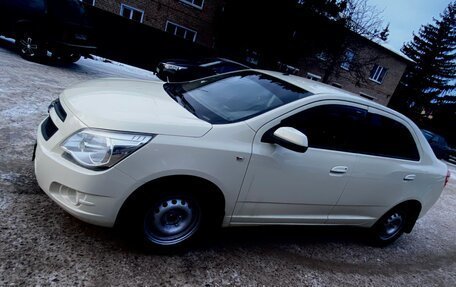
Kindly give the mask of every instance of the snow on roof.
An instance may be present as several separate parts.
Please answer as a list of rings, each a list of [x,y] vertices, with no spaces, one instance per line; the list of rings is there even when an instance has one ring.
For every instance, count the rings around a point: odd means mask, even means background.
[[[415,61],[410,58],[403,53],[399,50],[398,50],[392,46],[388,43],[384,42],[379,42],[378,44],[384,48],[388,50],[405,59],[414,63]]]

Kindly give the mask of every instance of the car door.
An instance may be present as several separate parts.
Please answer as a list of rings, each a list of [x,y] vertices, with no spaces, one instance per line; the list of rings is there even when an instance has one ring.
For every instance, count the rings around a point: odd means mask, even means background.
[[[362,133],[364,138],[358,140],[362,143],[358,147],[359,158],[341,197],[328,219],[329,224],[371,225],[392,207],[401,202],[413,198],[416,192],[423,189],[428,184],[426,180],[428,171],[420,162],[420,156],[418,147],[416,143],[417,139],[413,131],[405,121],[393,115],[370,107]]]
[[[255,223],[278,224],[296,223],[300,224],[324,223],[327,219],[329,213],[338,200],[342,192],[356,160],[356,155],[349,152],[352,135],[356,131],[356,127],[363,121],[367,110],[365,106],[338,101],[322,101],[311,104],[271,121],[258,130],[254,139],[251,159],[232,219],[231,224],[242,224]],[[275,144],[269,143],[268,138],[271,133],[279,127],[294,127],[308,136],[309,147],[305,153],[296,152]]]

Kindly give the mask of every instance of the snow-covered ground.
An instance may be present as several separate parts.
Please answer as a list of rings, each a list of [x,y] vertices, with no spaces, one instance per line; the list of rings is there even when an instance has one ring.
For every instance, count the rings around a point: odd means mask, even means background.
[[[38,125],[47,115],[47,107],[65,88],[79,82],[102,77],[122,77],[155,79],[151,72],[118,63],[106,63],[98,58],[94,60],[82,60],[67,66],[50,66],[25,61],[11,48],[0,44],[0,286],[128,286],[132,285],[149,286],[393,286],[456,286],[456,222],[454,218],[456,207],[456,168],[451,167],[453,175],[441,198],[425,217],[419,220],[412,233],[404,236],[393,245],[383,248],[373,248],[361,242],[356,231],[320,231],[313,229],[243,229],[225,230],[214,243],[208,243],[182,255],[162,256],[141,252],[133,246],[126,245],[116,232],[82,223],[62,210],[40,190],[36,182],[31,159]]]
[[[76,63],[83,68],[88,69],[99,72],[99,73],[107,76],[118,77],[134,78],[150,80],[159,80],[153,73],[153,72],[139,68],[122,63],[105,59],[97,56],[93,56],[93,59],[85,59],[83,58]]]
[[[155,76],[154,76],[153,72],[139,68],[126,64],[114,61],[93,55],[92,54],[92,59],[86,58],[82,58],[77,62],[73,65],[67,67],[73,67],[79,70],[86,70],[85,72],[92,75],[96,77],[111,77],[134,78],[150,80],[160,80]],[[0,41],[6,42],[14,45],[15,40],[11,38],[7,38],[3,36],[0,36]]]

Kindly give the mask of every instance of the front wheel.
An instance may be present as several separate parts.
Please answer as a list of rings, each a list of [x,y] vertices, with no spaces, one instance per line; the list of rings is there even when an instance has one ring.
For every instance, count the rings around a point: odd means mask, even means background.
[[[381,246],[385,246],[392,243],[400,237],[404,232],[408,222],[409,218],[408,213],[406,208],[402,207],[398,207],[391,210],[381,217],[377,222],[371,229],[371,237],[375,245]]]
[[[153,247],[175,246],[183,244],[191,240],[200,230],[202,218],[202,210],[200,204],[197,199],[187,195],[180,194],[176,194],[156,199],[151,201],[145,210],[143,220],[143,232],[145,243]]]

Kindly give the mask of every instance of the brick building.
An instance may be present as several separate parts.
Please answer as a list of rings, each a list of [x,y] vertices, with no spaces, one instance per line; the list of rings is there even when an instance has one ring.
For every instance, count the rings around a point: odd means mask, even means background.
[[[157,29],[166,31],[184,39],[201,44],[207,47],[214,47],[214,33],[216,16],[223,4],[223,0],[83,0],[85,3],[110,12],[153,27]]]
[[[345,54],[346,61],[342,62],[329,77],[327,83],[351,92],[384,105],[387,105],[407,67],[408,64],[413,63],[406,56],[390,48],[368,40],[363,39],[363,44],[352,49],[348,48]],[[297,63],[297,74],[317,81],[321,81],[325,72],[324,69],[324,63],[327,59],[322,54],[318,54],[313,60],[301,61]],[[361,68],[361,75],[355,75],[351,70],[351,61],[356,61],[356,58],[361,58],[368,59],[366,66]]]

